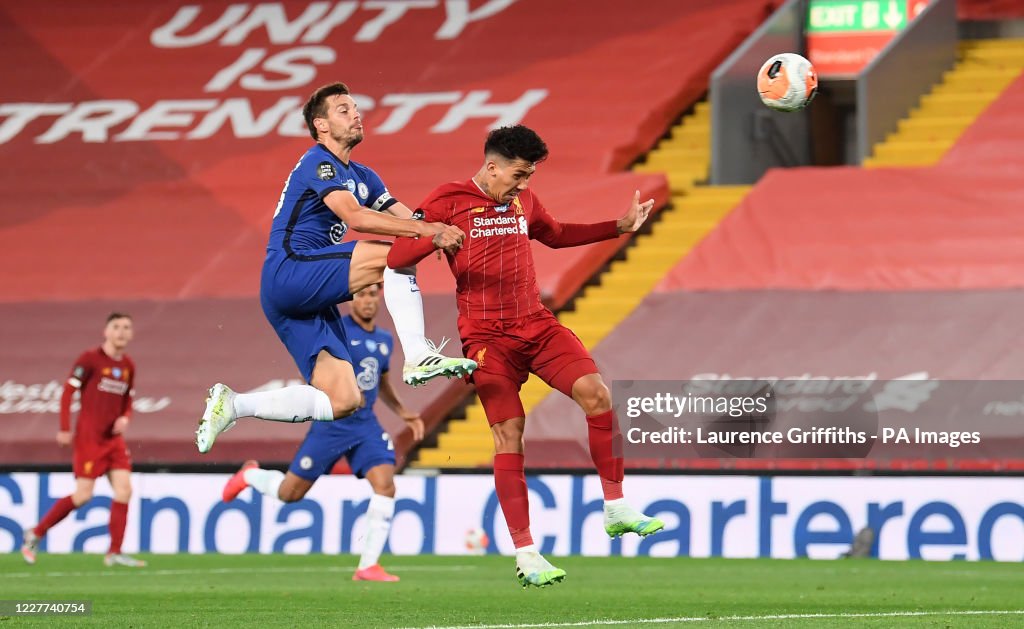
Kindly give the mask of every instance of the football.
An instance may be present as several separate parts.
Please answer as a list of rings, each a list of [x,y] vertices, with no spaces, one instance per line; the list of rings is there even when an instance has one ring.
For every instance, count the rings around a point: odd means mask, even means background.
[[[476,554],[481,555],[485,554],[489,545],[489,538],[483,530],[478,528],[474,528],[467,531],[465,537],[465,547],[470,554]]]
[[[806,107],[813,99],[818,89],[818,78],[813,66],[809,60],[795,53],[781,53],[771,57],[761,67],[757,76],[757,88],[762,102],[771,109],[786,112],[796,111]]]

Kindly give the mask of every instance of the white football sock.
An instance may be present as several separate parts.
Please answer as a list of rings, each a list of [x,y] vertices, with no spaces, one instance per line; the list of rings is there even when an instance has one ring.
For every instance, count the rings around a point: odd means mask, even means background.
[[[395,498],[374,494],[371,497],[367,512],[367,530],[363,549],[358,568],[360,570],[370,567],[378,563],[381,554],[388,538],[395,507]]]
[[[260,419],[284,422],[331,421],[335,419],[330,399],[324,392],[310,385],[296,385],[274,390],[249,393],[237,393],[234,399],[234,407],[237,417],[255,417]]]
[[[243,474],[245,481],[252,487],[263,495],[271,497],[275,499],[279,499],[278,490],[286,475],[278,470],[266,470],[259,468],[251,468],[246,470]]]
[[[536,544],[530,544],[522,547],[516,548],[516,553],[537,553],[538,551]]]
[[[407,275],[385,267],[383,274],[384,297],[387,308],[391,316],[404,353],[406,362],[411,362],[423,356],[429,349],[426,342],[422,298],[415,275]]]

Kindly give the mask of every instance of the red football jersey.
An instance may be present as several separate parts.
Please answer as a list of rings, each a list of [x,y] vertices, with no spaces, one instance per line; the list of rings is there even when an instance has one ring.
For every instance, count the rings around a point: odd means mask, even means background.
[[[510,204],[502,205],[482,192],[473,180],[446,184],[434,190],[420,206],[425,221],[445,223],[459,227],[466,235],[461,249],[453,256],[448,256],[449,265],[457,283],[457,303],[460,314],[473,319],[507,319],[527,316],[543,309],[529,240],[535,239],[552,248],[581,245],[617,237],[618,233],[615,221],[586,224],[560,223],[551,216],[531,190],[522,191]],[[413,239],[398,239],[399,254]]]
[[[92,441],[105,440],[114,437],[111,431],[114,421],[122,415],[130,418],[135,370],[134,362],[125,354],[120,360],[112,359],[100,347],[85,352],[78,358],[65,385],[61,403],[61,430],[69,430],[71,400],[75,389],[81,392],[81,408],[75,428],[76,438]]]

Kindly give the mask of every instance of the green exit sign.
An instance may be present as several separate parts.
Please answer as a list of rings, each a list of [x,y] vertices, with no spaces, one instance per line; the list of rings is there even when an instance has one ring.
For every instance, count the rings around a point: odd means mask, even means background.
[[[895,31],[904,28],[907,23],[907,0],[811,0],[809,4],[807,32],[814,33]]]

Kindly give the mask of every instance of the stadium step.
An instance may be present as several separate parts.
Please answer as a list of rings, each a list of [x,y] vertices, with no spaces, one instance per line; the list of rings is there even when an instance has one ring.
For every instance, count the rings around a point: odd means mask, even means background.
[[[940,142],[944,143],[944,148],[950,147],[957,136],[956,134],[967,125],[963,125],[955,128],[939,126],[917,126],[899,130],[887,136],[887,141],[917,143]]]
[[[957,61],[953,69],[944,73],[942,79],[898,125],[896,131],[888,135],[884,141],[874,146],[872,156],[864,160],[864,167],[892,167],[925,166],[937,163],[964,131],[1003,91],[1024,69],[1024,39],[960,41]]]
[[[1017,39],[1018,45],[995,45],[989,40],[977,42],[982,45],[969,46],[960,50],[963,61],[975,61],[987,63],[1024,63],[1024,46],[1020,45],[1021,40]],[[1003,40],[1010,42],[1015,40]]]
[[[661,172],[665,172],[669,185],[670,190],[674,192],[679,190],[683,190],[695,185],[707,179],[707,174],[697,174],[690,171],[684,171],[668,170]]]
[[[412,466],[422,468],[466,468],[485,467],[490,466],[493,456],[489,454],[485,459],[481,458],[478,449],[443,450],[438,448],[421,449],[418,454],[418,459]]]
[[[955,138],[938,139],[929,141],[917,141],[905,140],[901,137],[889,141],[877,147],[875,155],[881,158],[895,157],[902,158],[911,163],[936,163],[953,143]]]
[[[934,88],[930,95],[936,97],[958,96],[967,97],[980,95],[991,96],[998,94],[1005,85],[1001,85],[1002,81],[995,81],[988,79],[967,75],[962,78],[958,78],[952,81],[945,82]]]
[[[939,116],[937,117],[926,117],[922,118],[914,117],[902,119],[898,123],[898,131],[914,132],[923,130],[941,132],[950,134],[957,133],[971,123],[975,119],[971,116],[951,116],[945,117]]]
[[[460,434],[452,434],[451,432],[440,435],[438,441],[439,449],[446,451],[457,450],[480,450],[492,448],[493,440],[490,433],[478,434],[472,433]]]
[[[655,163],[683,161],[706,162],[710,157],[710,150],[706,147],[688,148],[683,147],[679,148],[667,148],[654,153],[649,154],[645,163]]]
[[[750,186],[697,186],[696,182],[707,180],[710,159],[710,108],[708,102],[700,102],[634,170],[638,172],[662,172],[668,180],[671,194],[670,205],[661,210],[650,232],[636,237],[632,246],[626,250],[626,259],[614,261],[599,278],[599,284],[589,287],[576,299],[572,309],[558,313],[559,321],[574,331],[587,348],[594,348],[617,326],[622,323],[671,268],[711,231],[748,192]],[[411,466],[421,468],[473,468],[490,466],[493,458],[493,443],[483,409],[478,400],[467,409],[466,418],[448,421],[447,432],[439,435],[437,448],[421,449]],[[519,393],[527,415],[551,393],[551,388],[532,374]]]
[[[986,47],[991,48],[1000,48],[1021,49],[1024,44],[1021,39],[1000,39],[982,40]],[[958,41],[958,49],[962,52],[968,51],[976,46],[978,42],[970,40]]]

